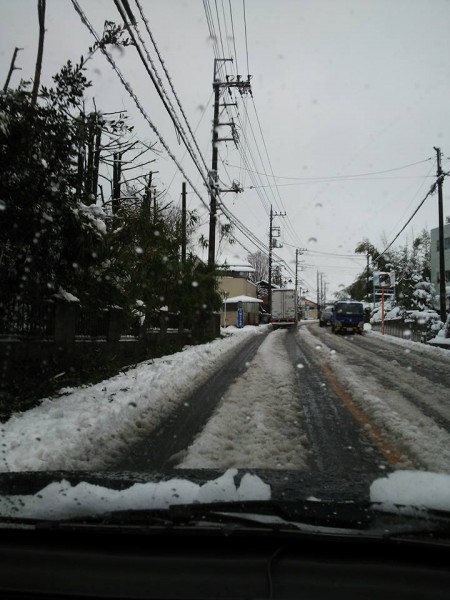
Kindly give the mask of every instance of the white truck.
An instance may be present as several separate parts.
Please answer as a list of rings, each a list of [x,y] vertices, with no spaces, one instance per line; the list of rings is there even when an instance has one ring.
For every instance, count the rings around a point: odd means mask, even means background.
[[[281,327],[295,327],[297,324],[297,306],[295,289],[274,289],[272,292],[272,313],[271,322],[274,329]]]

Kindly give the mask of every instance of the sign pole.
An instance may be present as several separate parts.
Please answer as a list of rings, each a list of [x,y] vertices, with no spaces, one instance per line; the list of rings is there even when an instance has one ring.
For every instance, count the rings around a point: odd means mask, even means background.
[[[384,291],[385,289],[383,285],[382,290],[382,301],[381,305],[382,311],[382,330],[381,332],[383,336],[385,333],[384,310]]]

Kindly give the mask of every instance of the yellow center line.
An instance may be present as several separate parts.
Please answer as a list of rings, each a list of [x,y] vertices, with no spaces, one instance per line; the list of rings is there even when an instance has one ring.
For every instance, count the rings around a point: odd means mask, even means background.
[[[350,394],[343,389],[329,365],[322,364],[321,367],[333,390],[358,423],[363,427],[375,444],[383,456],[391,466],[395,466],[406,463],[405,457],[400,450],[385,438],[380,427],[373,423],[368,416],[353,400]]]

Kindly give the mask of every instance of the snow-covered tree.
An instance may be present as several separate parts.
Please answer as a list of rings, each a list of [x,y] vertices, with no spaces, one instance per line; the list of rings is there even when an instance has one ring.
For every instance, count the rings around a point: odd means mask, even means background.
[[[422,282],[425,287],[430,277],[430,233],[424,229],[419,236],[415,238],[412,244],[406,243],[401,247],[392,247],[382,253],[367,239],[356,246],[355,253],[368,253],[370,257],[369,280],[369,295],[373,294],[372,277],[374,271],[389,272],[394,271],[396,278],[396,297],[399,304],[405,309],[414,308],[413,297],[416,290],[416,286]],[[346,292],[353,297],[361,300],[365,298],[367,286],[367,270],[364,269],[352,285],[347,288]],[[389,246],[385,239],[383,246]]]
[[[412,308],[419,310],[432,310],[436,309],[436,300],[437,298],[435,286],[431,282],[427,281],[421,281],[415,284],[414,289],[411,300],[412,300]]]

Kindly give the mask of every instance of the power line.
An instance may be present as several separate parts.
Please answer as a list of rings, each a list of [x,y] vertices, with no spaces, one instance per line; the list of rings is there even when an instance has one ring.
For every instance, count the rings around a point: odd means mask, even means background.
[[[139,1],[140,0],[135,0],[149,36],[157,54],[160,62],[168,81],[174,96],[185,121],[188,129],[196,147],[199,155],[206,169],[208,170],[208,168],[203,157],[195,137],[178,96],[176,92],[170,76],[161,55],[154,38],[149,27],[148,21],[145,16],[144,12]]]
[[[385,177],[367,178],[363,179],[359,178],[346,178],[345,181],[357,181],[361,182],[372,181],[393,180],[406,179],[423,179],[430,178],[433,176],[425,175],[420,176],[392,177]],[[331,180],[326,180],[306,181],[293,183],[277,184],[278,185],[273,184],[258,186],[264,188],[270,188],[279,186],[280,187],[287,187],[301,185],[309,185],[313,183],[332,183],[334,182],[339,183],[343,180],[337,180],[333,179]],[[250,185],[249,189],[253,189]]]
[[[264,135],[262,129],[260,121],[254,100],[252,94],[252,102],[257,121],[263,142],[267,157],[273,179],[275,182],[272,164],[270,158],[267,147]],[[293,228],[291,223],[289,219],[287,222],[288,226],[291,230],[291,234],[293,235],[293,239],[297,236]],[[281,205],[284,210],[283,202],[276,181],[275,185],[280,202]]]
[[[233,15],[232,10],[231,4],[231,0],[229,0],[229,8],[231,23],[232,31],[232,35],[234,48],[234,52],[236,63],[236,70],[239,74],[238,61],[236,46],[236,41],[234,29]]]
[[[380,255],[377,256],[377,260],[386,253],[393,244],[398,238],[401,234],[406,228],[412,220],[422,206],[426,200],[431,194],[435,192],[438,181],[437,179],[430,189],[411,216],[406,223],[399,232],[383,251]],[[371,265],[372,264],[376,261],[372,261]]]
[[[128,21],[127,16],[119,0],[114,0],[116,7],[118,10],[142,62],[157,92],[177,131],[188,151],[196,167],[207,185],[207,176],[203,173],[197,158],[187,137],[186,133],[179,120],[172,103],[165,89],[162,81],[158,74],[155,64],[150,56],[145,43],[141,35],[134,18],[127,3],[128,10],[133,28],[136,32],[138,38],[146,54],[147,60],[138,44],[135,36]],[[200,152],[199,153],[201,158],[206,168],[206,164]]]
[[[245,4],[245,0],[243,0],[243,12],[244,20],[245,40],[246,53],[247,67],[247,74],[251,73],[250,72],[249,68],[248,47],[247,25],[246,16]]]
[[[79,5],[77,0],[71,0],[76,11],[79,15],[83,23],[89,30],[91,34],[99,45],[100,49],[107,59],[118,76],[121,82],[143,116],[152,129],[169,156],[177,166],[177,167],[196,194],[204,206],[209,210],[208,204],[205,201],[183,169],[158,130],[145,111],[136,95],[111,56],[100,42],[101,40]]]
[[[366,173],[337,176],[306,177],[290,177],[286,176],[272,175],[273,179],[282,179],[302,181],[311,181],[326,182],[332,180],[343,180],[356,178],[369,176],[381,174],[402,170],[407,168],[428,162],[434,158],[432,157],[426,159],[412,163],[399,167],[381,171],[370,172]],[[233,165],[229,164],[230,167],[238,168],[237,165]],[[415,176],[418,177],[429,177],[427,176]],[[257,174],[265,175],[265,173],[259,173]]]
[[[221,202],[220,207],[223,213],[238,230],[258,248],[263,250],[266,254],[269,249],[256,238]],[[210,35],[213,42],[213,48],[216,59],[219,58],[219,49],[213,16],[210,5],[208,0],[204,0],[203,4]],[[240,117],[238,109],[236,112],[248,153],[252,162],[256,167],[256,161],[250,144]],[[261,162],[264,168],[264,163],[254,131],[246,109],[245,104],[242,99],[246,115]],[[270,201],[265,191],[266,201],[260,191],[256,189],[258,195],[263,206],[267,212],[270,205]],[[249,167],[249,160],[245,152],[238,142],[237,148],[243,162]],[[220,25],[220,20],[216,1],[216,12],[222,49],[223,53],[223,48],[222,31]],[[227,78],[228,77],[227,66],[227,62],[223,61],[222,64]],[[229,107],[225,106],[231,122],[233,118],[229,111]],[[247,62],[248,69],[248,43],[246,34]],[[252,182],[256,184],[253,172],[251,175]],[[279,206],[275,197],[274,196],[275,203]]]
[[[209,108],[214,92],[211,92],[211,93],[207,102],[204,106],[203,106],[201,115],[194,130],[194,134],[196,133],[206,113]],[[175,169],[174,173],[170,182],[167,188],[168,192],[175,178],[177,171],[177,169]],[[186,148],[180,160],[180,164],[182,163],[184,159],[187,152]],[[209,140],[208,142],[208,147],[209,145]]]

